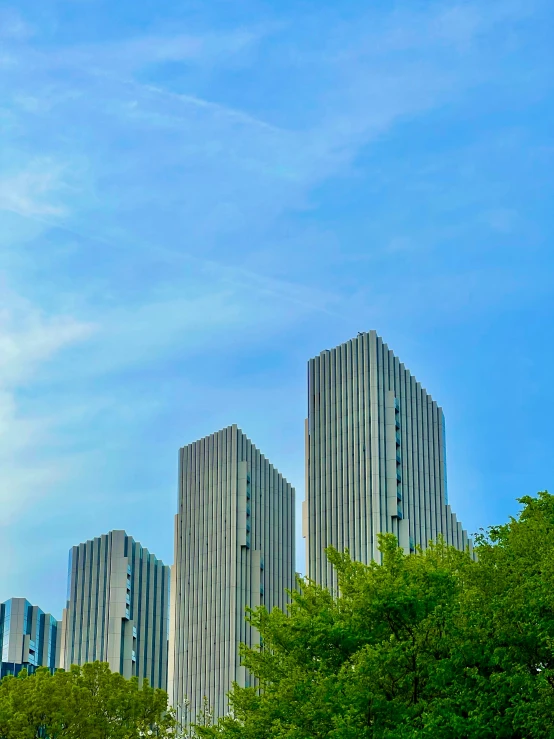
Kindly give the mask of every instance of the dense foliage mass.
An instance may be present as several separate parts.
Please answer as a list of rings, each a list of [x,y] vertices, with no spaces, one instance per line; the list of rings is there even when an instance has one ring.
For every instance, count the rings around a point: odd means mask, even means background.
[[[302,579],[288,614],[257,609],[248,616],[263,638],[262,649],[244,649],[242,660],[259,681],[260,689],[235,687],[231,695],[234,715],[220,720],[216,726],[197,727],[198,736],[213,739],[458,739],[544,739],[554,737],[554,496],[542,492],[537,498],[523,498],[521,515],[477,538],[477,561],[439,542],[424,552],[406,557],[391,536],[381,538],[382,564],[362,565],[332,550],[328,555],[339,575],[340,597]]]
[[[29,677],[24,671],[17,677],[5,677],[0,684],[0,739],[37,739],[41,737],[52,739],[136,739],[145,736],[164,737],[173,736],[174,721],[171,712],[167,712],[167,696],[165,692],[151,688],[146,682],[140,687],[136,678],[127,680],[117,673],[111,673],[107,664],[95,663],[73,668],[69,672],[59,671],[52,675],[45,667]]]
[[[258,688],[234,688],[231,695],[233,714],[212,725],[207,706],[197,727],[185,733],[206,739],[544,739],[554,737],[554,496],[542,492],[535,498],[523,498],[520,516],[478,538],[476,560],[439,542],[424,552],[406,556],[391,536],[381,538],[382,564],[362,565],[331,549],[328,555],[339,576],[339,596],[300,578],[288,614],[259,608],[248,615],[262,637],[262,648],[243,650],[243,662],[258,680]],[[146,736],[167,737],[181,735],[164,692],[111,673],[107,665],[96,663],[50,674],[45,668],[30,676],[7,677],[0,682],[0,739],[135,739]]]

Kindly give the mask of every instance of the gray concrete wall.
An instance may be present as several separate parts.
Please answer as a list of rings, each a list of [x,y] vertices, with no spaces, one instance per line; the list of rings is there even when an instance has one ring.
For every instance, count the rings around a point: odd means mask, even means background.
[[[167,688],[167,657],[170,569],[123,531],[113,531],[107,534],[71,548],[69,598],[63,615],[59,665],[67,670],[70,665],[96,661],[108,662],[112,671],[121,672],[125,677],[138,676],[141,680],[145,678],[156,687]]]
[[[375,332],[371,330],[308,361],[308,415],[306,441],[306,498],[303,509],[303,533],[307,540],[307,570],[310,577],[325,585],[336,587],[334,576],[325,556],[325,548],[331,545],[341,551],[348,549],[354,559],[362,562],[379,561],[378,533],[393,532],[407,553],[418,545],[425,547],[441,533],[450,544],[463,548],[472,545],[447,503],[444,415],[442,410]]]
[[[226,695],[234,681],[246,686],[250,678],[241,665],[238,651],[240,642],[253,645],[260,639],[245,622],[245,609],[263,604],[270,610],[276,606],[285,610],[288,599],[285,590],[294,586],[294,489],[236,426],[231,426],[181,449],[179,461],[179,509],[175,522],[175,563],[173,567],[169,668],[169,692],[175,706],[181,709],[185,701],[190,705],[189,716],[195,717],[202,708],[204,696],[218,717],[229,709]]]

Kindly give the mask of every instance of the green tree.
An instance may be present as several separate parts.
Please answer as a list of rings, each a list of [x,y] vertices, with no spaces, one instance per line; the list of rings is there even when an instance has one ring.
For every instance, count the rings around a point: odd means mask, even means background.
[[[119,674],[110,672],[108,665],[97,662],[80,667],[72,666],[69,672],[58,671],[52,675],[47,669],[39,669],[33,676],[23,672],[17,677],[6,677],[0,684],[0,739],[62,739],[137,739],[142,736],[167,737],[174,735],[175,719],[167,704],[167,695],[164,691],[152,688],[145,680],[141,686],[136,678],[127,680]]]
[[[554,736],[554,496],[544,493],[521,499],[523,507],[518,517],[478,537],[476,544],[477,561],[439,541],[416,555],[404,555],[391,535],[381,537],[382,564],[363,565],[331,549],[327,554],[338,575],[340,596],[301,578],[287,614],[262,608],[250,612],[248,618],[262,636],[262,649],[242,648],[243,663],[258,680],[259,688],[234,688],[230,696],[234,715],[220,720],[214,727],[196,727],[198,737],[230,739],[420,739],[540,739]]]

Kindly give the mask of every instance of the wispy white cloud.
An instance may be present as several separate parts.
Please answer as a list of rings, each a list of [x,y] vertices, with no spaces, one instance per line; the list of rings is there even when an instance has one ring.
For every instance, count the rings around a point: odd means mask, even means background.
[[[257,342],[266,342],[273,335],[315,314],[334,315],[337,296],[331,292],[312,288],[286,280],[275,279],[245,269],[229,267],[221,263],[190,259],[189,273],[186,279],[187,293],[166,286],[135,304],[107,306],[94,312],[100,329],[91,339],[89,351],[83,353],[75,366],[82,376],[108,375],[152,363],[159,365],[172,356],[179,356],[181,361],[190,356],[201,354],[216,344],[219,352],[251,346]]]
[[[405,117],[417,115],[451,98],[487,75],[486,66],[477,64],[484,49],[477,49],[468,65],[467,50],[505,16],[500,5],[494,3],[485,10],[478,4],[454,4],[425,12],[401,11],[389,14],[371,13],[355,27],[343,23],[332,35],[316,27],[307,52],[316,54],[312,60],[313,78],[306,81],[304,110],[308,112],[311,124],[299,127],[293,117],[285,125],[276,125],[269,116],[230,103],[227,94],[223,103],[217,96],[183,91],[162,80],[144,82],[139,69],[166,61],[194,62],[199,67],[216,65],[216,72],[224,71],[230,58],[246,49],[256,49],[269,31],[256,25],[223,32],[192,35],[180,33],[150,34],[103,43],[57,48],[53,51],[26,49],[31,67],[53,75],[79,72],[81,93],[89,83],[89,104],[96,100],[94,116],[100,119],[102,128],[113,114],[125,116],[131,128],[149,126],[150,135],[171,127],[179,141],[173,152],[185,171],[196,151],[220,150],[222,162],[233,161],[246,175],[253,169],[284,185],[277,201],[272,192],[266,200],[288,209],[294,201],[301,202],[306,188],[326,179],[348,166],[362,148]],[[289,42],[270,26],[276,48],[282,45],[283,53],[279,63],[284,74],[295,75],[295,64],[289,64]],[[41,103],[36,95],[17,93],[24,109],[39,110]],[[64,118],[72,118],[59,90],[49,90],[48,99],[61,100]],[[322,96],[317,76],[328,79],[331,74],[334,82]],[[204,114],[196,120],[195,108]],[[287,184],[292,181],[297,186],[291,191]],[[194,86],[194,76],[186,76]]]
[[[310,45],[321,48],[317,62],[326,75],[332,65],[336,83],[324,92],[306,90],[316,119],[299,128],[291,117],[286,128],[216,99],[174,91],[170,83],[145,84],[136,72],[144,65],[173,60],[213,63],[258,43],[264,32],[243,29],[217,34],[153,34],[101,44],[59,48],[51,55],[41,52],[45,68],[59,66],[78,67],[92,86],[80,101],[90,112],[90,120],[81,120],[88,146],[100,152],[96,160],[90,162],[82,198],[69,208],[63,197],[63,172],[40,164],[0,183],[0,206],[55,224],[63,214],[63,229],[114,251],[131,248],[143,258],[146,254],[183,256],[217,270],[218,279],[232,282],[230,292],[218,286],[208,292],[223,324],[236,314],[236,293],[246,282],[258,295],[265,294],[303,310],[336,311],[335,300],[321,297],[301,282],[285,286],[253,270],[240,272],[259,247],[248,238],[251,232],[265,237],[277,216],[295,209],[309,209],[310,190],[338,173],[344,173],[362,149],[401,121],[435,107],[474,83],[483,70],[477,63],[481,50],[468,66],[466,50],[493,24],[500,5],[485,11],[476,4],[455,4],[423,13],[405,11],[385,15],[380,28],[371,28],[372,14],[357,28],[343,26],[335,39],[313,38]],[[166,323],[178,332],[186,331],[190,313],[204,314],[207,324],[216,320],[210,306],[197,306],[167,292],[164,298],[152,297],[152,285],[142,302],[150,327],[164,311],[180,318]],[[141,221],[163,221],[168,207],[178,227],[188,238],[143,237]],[[58,120],[72,120],[75,99],[62,96]],[[242,259],[232,267],[227,255],[238,249]],[[121,140],[128,143],[112,157],[114,144]],[[417,52],[421,60],[401,55],[403,51]],[[213,250],[213,242],[226,242],[231,246]],[[448,47],[449,65],[440,63]],[[135,211],[136,216],[124,221],[125,213]],[[157,342],[166,331],[156,332]],[[349,32],[353,42],[345,44]]]
[[[0,386],[16,386],[33,374],[41,363],[45,362],[66,346],[89,337],[94,329],[92,324],[82,323],[70,317],[60,316],[48,318],[40,311],[21,299],[17,299],[17,306],[5,307],[5,294],[0,302]]]
[[[0,175],[0,205],[11,220],[0,235],[1,260],[47,309],[6,299],[0,318],[0,467],[4,476],[0,515],[15,522],[26,502],[37,522],[61,496],[65,501],[65,536],[55,557],[64,562],[68,537],[96,534],[92,526],[122,524],[134,513],[127,500],[140,494],[140,507],[145,541],[155,552],[162,527],[159,499],[172,492],[174,449],[202,430],[242,415],[254,424],[264,406],[259,426],[263,449],[271,449],[280,423],[295,427],[304,410],[303,367],[284,391],[277,365],[295,351],[295,365],[336,331],[337,342],[359,329],[439,325],[478,316],[523,289],[510,271],[461,260],[454,271],[441,256],[460,248],[468,221],[487,223],[488,234],[509,224],[501,195],[485,204],[475,176],[461,177],[455,196],[474,215],[436,221],[430,208],[427,226],[402,200],[448,209],[452,180],[469,157],[467,148],[451,161],[439,147],[436,166],[420,174],[410,165],[413,132],[429,110],[443,113],[499,80],[492,48],[519,41],[506,24],[508,1],[487,3],[399,4],[391,11],[365,6],[356,19],[341,20],[332,6],[308,19],[300,10],[278,29],[252,20],[229,23],[224,31],[193,32],[182,12],[169,29],[147,23],[110,24],[110,41],[90,42],[96,31],[88,28],[82,43],[77,24],[32,37],[16,31],[1,46],[10,68],[0,66],[0,83],[6,91],[0,115],[11,160]],[[380,162],[377,154],[405,121],[414,121],[395,154]],[[277,446],[288,467],[302,476],[301,437],[290,451]],[[235,371],[244,354],[274,358],[274,385],[255,360]],[[168,462],[148,457],[157,442],[167,451]],[[473,159],[483,161],[492,148],[486,144]],[[86,469],[76,447],[89,449]],[[472,117],[484,97],[471,97]],[[215,389],[204,373],[219,372]],[[289,409],[294,384],[299,408]]]
[[[21,415],[18,410],[13,395],[0,391],[0,463],[2,470],[0,489],[0,532],[20,518],[31,506],[41,502],[52,495],[53,487],[69,475],[68,462],[62,455],[37,455],[35,451],[42,444],[47,443],[55,423],[55,418],[29,418]]]
[[[51,416],[21,410],[18,399],[19,390],[26,388],[47,363],[65,348],[90,336],[93,327],[69,317],[59,316],[48,317],[39,309],[7,289],[5,285],[0,284],[0,465],[1,473],[0,496],[0,526],[5,526],[34,500],[48,494],[52,485],[67,473],[64,461],[58,458],[43,458],[40,452],[41,447],[52,441],[51,436],[59,421],[54,411]]]
[[[0,176],[0,210],[12,211],[24,216],[61,216],[67,214],[67,207],[63,201],[62,195],[67,186],[64,181],[64,169],[60,164],[47,158],[37,158],[28,163],[22,168],[12,173]]]

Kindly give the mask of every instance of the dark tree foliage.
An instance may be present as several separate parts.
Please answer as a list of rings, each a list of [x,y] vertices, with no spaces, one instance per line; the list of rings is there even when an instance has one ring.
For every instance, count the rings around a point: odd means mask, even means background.
[[[263,648],[243,650],[243,662],[258,680],[259,688],[234,688],[231,694],[233,715],[220,720],[215,726],[199,726],[195,732],[205,739],[538,739],[554,737],[554,497],[544,492],[534,498],[522,497],[519,517],[476,538],[477,562],[440,542],[414,555],[404,555],[393,536],[381,537],[382,564],[363,565],[331,549],[327,555],[338,573],[339,597],[301,578],[287,614],[260,608],[249,613],[249,620],[261,633]]]

